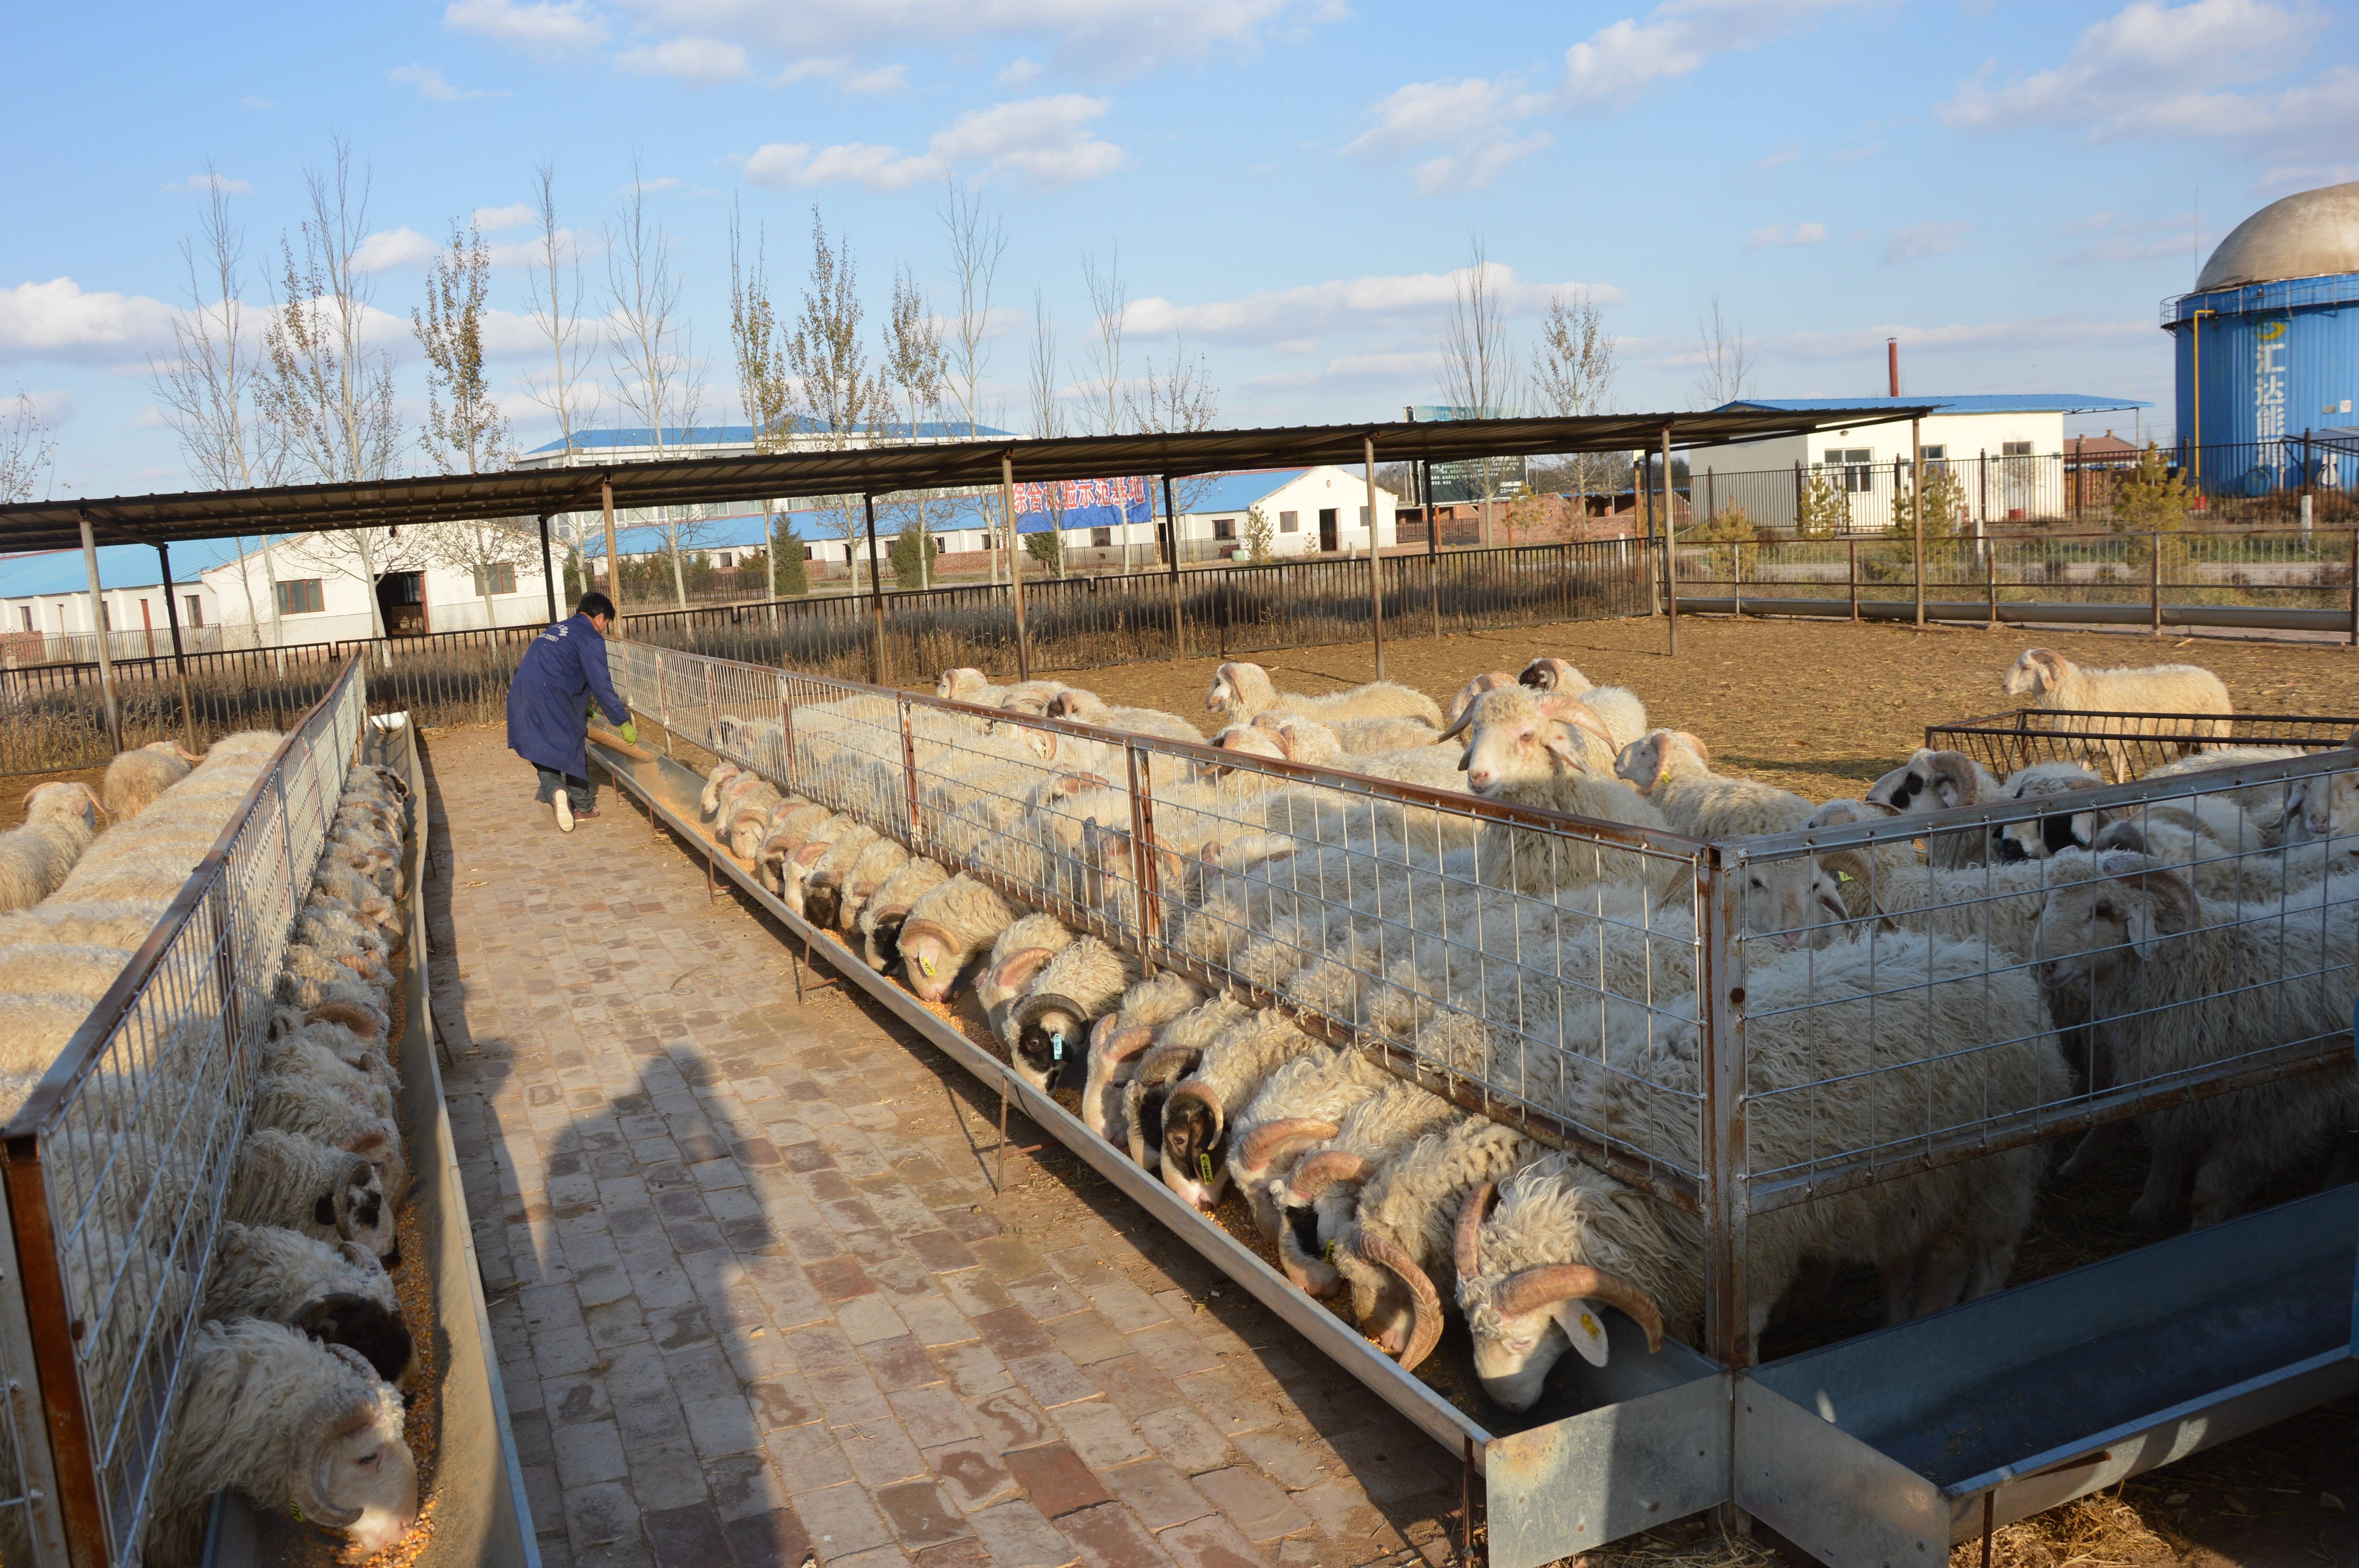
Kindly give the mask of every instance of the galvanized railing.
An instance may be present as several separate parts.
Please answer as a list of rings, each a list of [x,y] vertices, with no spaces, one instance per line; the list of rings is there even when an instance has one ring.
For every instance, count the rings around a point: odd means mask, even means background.
[[[2208,748],[2272,748],[2302,754],[2346,746],[2359,732],[2359,718],[2256,714],[2213,715],[2021,708],[1926,727],[1924,744],[1930,750],[1960,752],[2003,776],[2037,762],[2078,762],[2103,775],[2110,772],[2135,778]]]
[[[2223,984],[2341,989],[2343,1022],[2259,1048],[2139,1072],[2118,1051],[2081,1048],[2076,1079],[2058,1030],[2137,1031],[2153,1012],[2217,1000],[2219,992],[2143,1008],[2049,981],[2028,946],[2054,881],[2087,879],[2089,859],[2009,861],[2005,838],[2043,845],[2053,797],[1717,843],[1503,805],[1440,789],[1279,762],[631,643],[615,650],[616,683],[633,707],[677,735],[1131,953],[1267,1005],[1467,1108],[1516,1125],[1703,1219],[1712,1351],[1741,1362],[1749,1319],[1747,1227],[1785,1225],[1784,1210],[1895,1182],[1933,1182],[1926,1205],[1958,1202],[1951,1170],[2036,1141],[2317,1070],[2335,1060],[2358,982],[2351,952],[2302,946],[2293,934],[2335,925],[2359,894],[2359,838],[2279,846],[2290,795],[2359,782],[2359,751],[2082,791],[2083,844],[2119,823],[2160,849],[2175,822],[2209,812],[2231,837],[2132,879],[2169,876],[2238,893],[2193,922],[2271,932],[2277,972]],[[1912,846],[1919,837],[1963,833],[1982,846],[1980,869],[1933,878]]]
[[[0,1510],[0,1522],[22,1510],[26,1562],[85,1568],[136,1561],[154,1472],[182,1379],[183,1348],[198,1317],[223,1200],[250,1103],[255,1064],[288,934],[313,876],[365,718],[368,695],[361,661],[348,659],[229,815],[219,838],[5,1130],[7,1223],[14,1241],[0,1296],[0,1369],[8,1380],[16,1491]]]

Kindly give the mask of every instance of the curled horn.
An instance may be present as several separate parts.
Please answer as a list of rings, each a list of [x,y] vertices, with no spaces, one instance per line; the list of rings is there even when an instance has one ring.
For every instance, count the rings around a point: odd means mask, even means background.
[[[1236,1153],[1239,1167],[1250,1171],[1266,1169],[1288,1154],[1335,1136],[1339,1130],[1335,1123],[1310,1118],[1289,1118],[1263,1123],[1245,1137]]]
[[[1951,751],[1928,752],[1927,764],[1930,781],[1937,790],[1945,783],[1956,790],[1959,798],[1953,804],[1962,806],[1978,803],[1977,778],[1972,761],[1962,753]]]
[[[1475,704],[1470,701],[1453,722],[1437,737],[1435,744],[1453,739],[1464,732],[1473,720]]]
[[[1573,1299],[1595,1300],[1621,1310],[1646,1330],[1650,1351],[1659,1351],[1663,1336],[1660,1313],[1644,1289],[1618,1276],[1586,1265],[1551,1264],[1524,1269],[1508,1277],[1493,1299],[1502,1316],[1521,1316],[1560,1301]]]
[[[1001,989],[1012,990],[1028,984],[1040,967],[1055,955],[1055,950],[1044,947],[1027,947],[1010,955],[993,970],[992,983]]]
[[[366,1039],[381,1040],[383,1036],[381,1028],[375,1019],[351,1003],[329,1001],[313,1006],[304,1015],[306,1023],[324,1022],[340,1024]]]
[[[376,1419],[375,1402],[365,1391],[345,1388],[321,1396],[307,1413],[304,1428],[319,1433],[307,1478],[306,1518],[332,1529],[344,1529],[359,1520],[362,1509],[339,1506],[331,1501],[327,1490],[335,1456],[334,1446],[341,1439],[371,1427]],[[343,1352],[374,1379],[376,1374],[362,1357],[346,1346],[329,1346],[330,1353]]]
[[[1175,1044],[1156,1046],[1144,1055],[1136,1074],[1137,1077],[1149,1083],[1171,1080],[1191,1070],[1200,1053],[1192,1047]]]
[[[1332,1186],[1341,1184],[1364,1184],[1374,1172],[1374,1164],[1363,1154],[1344,1150],[1328,1150],[1310,1155],[1297,1163],[1288,1181],[1290,1195],[1302,1202],[1313,1202]]]
[[[1538,701],[1537,705],[1545,715],[1552,719],[1584,730],[1604,744],[1609,752],[1615,750],[1614,736],[1595,710],[1577,697],[1551,695]]]
[[[1143,1055],[1152,1044],[1155,1031],[1143,1025],[1109,1033],[1102,1047],[1093,1044],[1104,1060],[1110,1063],[1125,1062]],[[1101,1024],[1112,1022],[1114,1015],[1109,1015]]]
[[[1481,1227],[1495,1193],[1495,1184],[1484,1182],[1471,1192],[1464,1200],[1453,1234],[1452,1259],[1459,1279],[1463,1281],[1480,1274],[1479,1239]]]
[[[98,813],[111,819],[112,816],[97,795],[87,783],[78,783],[75,787],[79,788]]]
[[[1412,1309],[1412,1325],[1408,1344],[1400,1354],[1399,1364],[1405,1370],[1413,1369],[1428,1357],[1441,1337],[1443,1327],[1441,1304],[1434,1286],[1423,1270],[1398,1245],[1363,1227],[1354,1233],[1351,1246],[1355,1254],[1369,1264],[1387,1270],[1400,1280],[1409,1294]],[[1484,1184],[1479,1193],[1486,1196],[1491,1190],[1491,1184]],[[1469,1212],[1479,1212],[1480,1206],[1470,1200]]]

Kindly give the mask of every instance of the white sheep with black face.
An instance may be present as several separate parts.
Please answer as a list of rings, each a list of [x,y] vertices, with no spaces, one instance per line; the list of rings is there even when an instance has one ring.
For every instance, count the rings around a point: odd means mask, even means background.
[[[1864,795],[1865,804],[1904,816],[1933,813],[1996,801],[2004,792],[2000,782],[1985,766],[1959,752],[1920,749],[1906,762],[1880,777]],[[1978,826],[1928,834],[1928,858],[1932,864],[1948,869],[1985,862],[1988,851],[1987,834]]]
[[[2000,787],[1996,800],[2006,802],[2057,799],[2061,808],[1993,826],[1987,859],[2006,862],[2046,858],[2066,849],[2086,850],[2093,847],[2101,816],[2093,809],[2074,810],[2071,795],[2103,787],[2104,782],[2076,761],[2060,760],[2030,764],[2013,773]]]
[[[214,1261],[206,1287],[202,1315],[222,1323],[252,1316],[289,1325],[325,1344],[343,1344],[361,1353],[384,1380],[399,1385],[411,1368],[415,1345],[402,1316],[394,1284],[379,1260],[353,1241],[329,1243],[288,1228],[223,1221],[216,1232]]]

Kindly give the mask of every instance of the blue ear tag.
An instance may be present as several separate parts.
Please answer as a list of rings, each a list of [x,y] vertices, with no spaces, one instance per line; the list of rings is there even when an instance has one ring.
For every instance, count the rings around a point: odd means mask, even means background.
[[[1060,1032],[1050,1034],[1052,1048],[1052,1061],[1061,1063],[1063,1057],[1064,1041]]]

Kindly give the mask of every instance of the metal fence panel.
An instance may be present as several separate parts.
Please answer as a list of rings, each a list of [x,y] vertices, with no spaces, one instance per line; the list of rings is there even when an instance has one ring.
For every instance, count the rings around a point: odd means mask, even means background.
[[[181,1379],[182,1348],[197,1321],[220,1212],[251,1097],[255,1063],[288,935],[323,846],[368,705],[360,661],[349,660],[230,815],[220,838],[5,1130],[8,1197],[17,1266],[67,1532],[78,1561],[135,1562],[152,1476]],[[8,1365],[9,1380],[33,1385],[33,1368]],[[0,1356],[14,1346],[0,1325]]]

